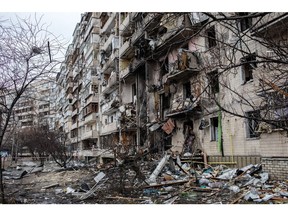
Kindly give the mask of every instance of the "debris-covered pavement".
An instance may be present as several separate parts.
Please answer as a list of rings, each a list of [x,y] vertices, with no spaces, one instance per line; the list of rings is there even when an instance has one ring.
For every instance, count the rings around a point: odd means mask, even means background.
[[[19,203],[26,204],[35,203],[48,204],[52,203],[67,204],[81,203],[100,204],[208,204],[280,203],[288,203],[288,181],[273,181],[269,179],[269,173],[263,172],[261,164],[253,164],[240,168],[229,168],[223,165],[213,166],[195,163],[187,157],[184,160],[178,156],[167,154],[163,155],[146,156],[142,158],[129,158],[121,161],[108,163],[100,165],[91,163],[87,164],[80,162],[73,162],[66,168],[59,168],[52,162],[46,162],[44,166],[40,167],[34,162],[24,162],[7,168],[3,173],[4,177],[6,197],[9,203]]]

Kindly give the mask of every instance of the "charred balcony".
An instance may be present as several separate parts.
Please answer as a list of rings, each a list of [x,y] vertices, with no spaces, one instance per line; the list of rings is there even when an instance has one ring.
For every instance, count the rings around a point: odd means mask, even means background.
[[[199,68],[198,61],[197,53],[189,51],[190,50],[179,49],[178,52],[177,56],[177,60],[173,63],[169,64],[169,70],[167,75],[167,79],[170,80],[174,80],[176,81],[188,79],[193,75],[199,72]]]

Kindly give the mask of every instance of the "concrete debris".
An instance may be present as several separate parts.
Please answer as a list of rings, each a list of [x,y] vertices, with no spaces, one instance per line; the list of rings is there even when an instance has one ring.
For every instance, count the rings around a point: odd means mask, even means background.
[[[229,168],[223,165],[215,166],[206,166],[202,163],[196,164],[179,155],[171,155],[167,152],[163,155],[149,155],[149,157],[141,157],[141,160],[132,157],[126,158],[121,158],[122,163],[116,165],[112,162],[104,164],[86,164],[83,162],[75,161],[66,168],[57,168],[55,164],[47,162],[41,170],[38,166],[30,167],[15,166],[3,171],[4,181],[7,188],[9,197],[14,197],[17,203],[64,203],[68,204],[77,203],[94,203],[105,204],[112,203],[117,204],[128,203],[151,204],[153,203],[174,204],[228,203],[232,204],[239,203],[286,203],[288,200],[288,181],[277,181],[269,179],[269,173],[261,171],[261,164],[251,164],[241,168]]]
[[[239,187],[235,185],[231,186],[230,185],[229,190],[230,190],[234,192],[235,193],[239,193],[241,191]]]
[[[73,193],[76,191],[72,188],[70,187],[67,187],[66,190],[66,194]]]

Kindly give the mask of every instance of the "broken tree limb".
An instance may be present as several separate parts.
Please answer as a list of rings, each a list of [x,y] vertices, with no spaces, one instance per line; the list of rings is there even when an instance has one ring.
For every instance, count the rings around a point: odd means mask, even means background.
[[[190,187],[184,190],[183,192],[185,192],[191,190],[197,191],[200,192],[209,192],[214,191],[219,192],[220,190],[219,189],[211,188],[206,188],[196,187],[192,186],[194,187]]]
[[[189,182],[189,180],[175,180],[177,181],[173,181],[161,182],[160,184],[156,184],[156,183],[148,185],[149,186],[145,186],[142,188],[146,188],[157,187],[170,185],[179,184],[183,184]]]
[[[159,174],[162,170],[168,160],[170,156],[170,155],[165,154],[165,155],[161,160],[154,171],[153,172],[150,176],[148,180],[147,181],[149,184],[157,182],[156,181],[156,179]]]
[[[191,175],[188,171],[184,170],[180,164],[178,164],[177,160],[175,163],[180,169],[182,171],[189,176],[191,176]]]
[[[138,198],[124,197],[116,196],[114,197],[105,197],[105,199],[119,199],[128,200],[143,201],[148,200],[144,198]]]
[[[47,186],[42,187],[42,189],[48,189],[54,187],[59,186],[59,183],[54,183],[56,184],[52,184]]]

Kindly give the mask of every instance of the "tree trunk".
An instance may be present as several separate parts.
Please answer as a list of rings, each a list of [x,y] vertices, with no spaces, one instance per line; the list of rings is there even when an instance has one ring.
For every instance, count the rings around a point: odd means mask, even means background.
[[[0,189],[1,193],[0,191],[1,195],[1,201],[0,203],[4,204],[5,203],[4,190],[3,178],[2,171],[2,158],[0,153]]]

